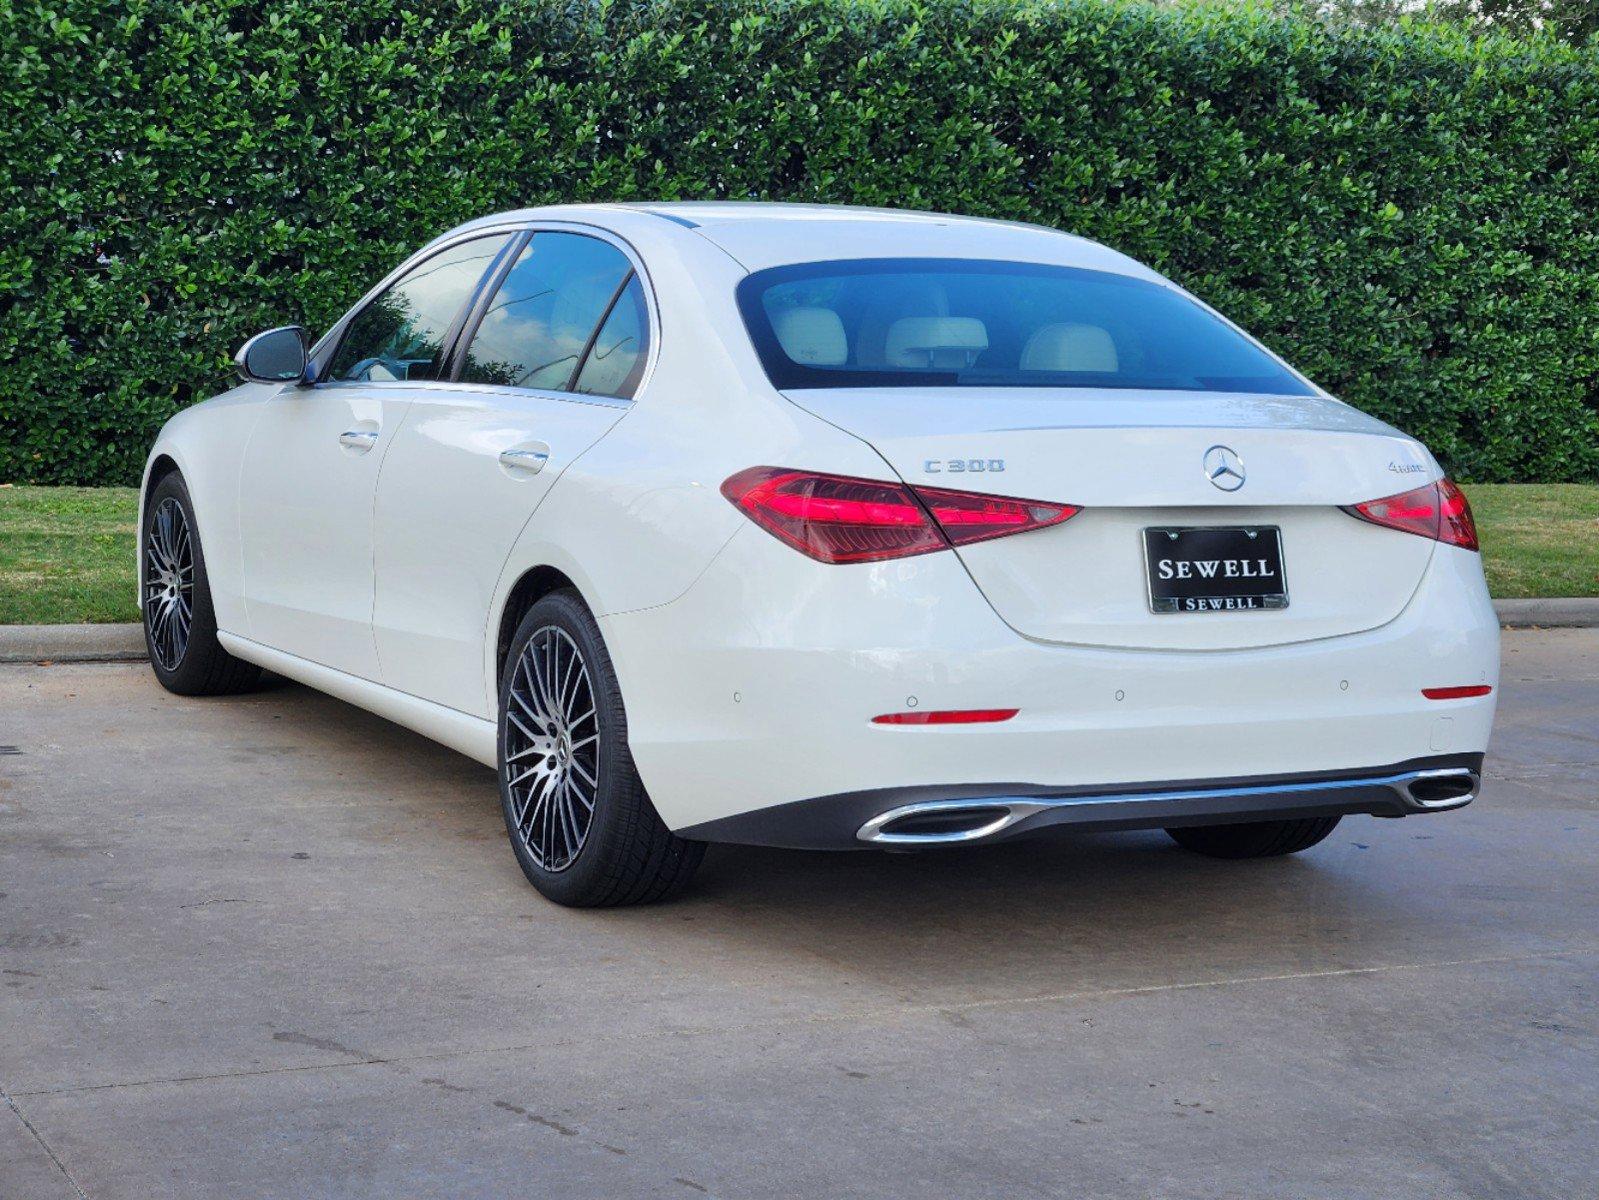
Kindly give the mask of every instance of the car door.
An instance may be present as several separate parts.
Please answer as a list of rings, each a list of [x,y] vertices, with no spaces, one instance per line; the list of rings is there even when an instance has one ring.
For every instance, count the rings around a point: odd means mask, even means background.
[[[375,517],[376,559],[375,635],[385,684],[473,715],[487,716],[489,703],[483,663],[489,608],[502,567],[527,520],[566,467],[623,416],[645,368],[651,334],[644,288],[634,262],[620,244],[595,234],[540,228],[484,292],[463,335],[449,386],[436,385],[415,396],[378,483]]]
[[[242,457],[239,485],[241,553],[249,636],[262,644],[357,676],[377,680],[378,665],[371,627],[374,588],[372,514],[378,476],[394,433],[419,383],[440,373],[470,305],[496,256],[518,235],[511,231],[456,242],[427,256],[362,305],[336,329],[317,384],[286,387],[263,405]]]

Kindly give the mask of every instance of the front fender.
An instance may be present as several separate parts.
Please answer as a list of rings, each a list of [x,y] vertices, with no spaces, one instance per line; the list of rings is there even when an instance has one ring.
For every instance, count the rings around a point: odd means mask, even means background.
[[[262,401],[279,390],[276,386],[247,384],[175,414],[163,425],[147,458],[140,485],[138,537],[135,545],[137,586],[142,599],[142,537],[147,503],[155,478],[175,468],[182,476],[192,501],[194,524],[204,552],[206,573],[218,627],[224,631],[248,637],[238,511],[239,475],[243,452]]]

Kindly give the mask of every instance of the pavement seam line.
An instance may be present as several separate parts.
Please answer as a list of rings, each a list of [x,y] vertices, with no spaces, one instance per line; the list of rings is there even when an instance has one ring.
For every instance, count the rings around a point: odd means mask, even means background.
[[[853,1022],[926,1013],[959,1012],[1090,999],[1137,996],[1178,991],[1392,973],[1401,971],[1442,969],[1480,965],[1500,965],[1565,958],[1599,956],[1599,946],[1573,948],[1527,955],[1496,956],[1414,963],[1402,963],[1148,985],[981,999],[961,1002],[917,1004],[872,1008],[865,1011],[712,1027],[664,1029],[607,1040],[640,1041],[663,1037],[723,1036],[733,1033],[842,1022]],[[338,1062],[314,1063],[278,1067],[18,1091],[18,1097],[58,1096],[114,1089],[202,1082],[375,1065],[402,1065],[489,1054],[504,1054],[528,1050],[569,1048],[583,1043],[578,1039],[436,1051],[431,1053],[385,1057],[352,1056]]]
[[[23,1113],[13,1097],[4,1088],[0,1086],[0,1096],[33,1138],[45,1152],[61,1174],[73,1188],[80,1200],[88,1200],[87,1195],[60,1158],[31,1122]]]

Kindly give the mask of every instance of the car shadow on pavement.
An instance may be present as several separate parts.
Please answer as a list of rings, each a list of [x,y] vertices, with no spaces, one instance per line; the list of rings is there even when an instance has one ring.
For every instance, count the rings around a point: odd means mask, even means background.
[[[331,698],[289,684],[257,696],[275,737],[300,743],[304,753],[336,765],[346,804],[368,794],[375,813],[386,810],[386,842],[417,838],[406,854],[448,858],[451,873],[480,881],[478,892],[492,907],[538,923],[599,923],[620,938],[644,931],[662,954],[707,962],[728,954],[878,983],[894,991],[935,995],[958,978],[960,996],[1084,986],[1134,986],[1227,976],[1333,970],[1413,959],[1426,944],[1428,958],[1480,951],[1469,916],[1429,872],[1456,875],[1427,817],[1402,822],[1350,817],[1326,842],[1297,857],[1243,862],[1212,861],[1179,849],[1160,831],[1102,834],[1053,831],[1017,842],[911,853],[798,851],[713,845],[690,892],[675,902],[633,909],[563,910],[545,902],[523,881],[509,854],[492,773],[421,737]],[[406,787],[395,787],[394,764],[405,763]]]
[[[751,939],[770,954],[778,944],[823,957],[845,971],[894,975],[907,985],[934,984],[952,967],[969,982],[982,977],[997,990],[1021,981],[1047,989],[1063,982],[1084,986],[1267,972],[1313,970],[1402,956],[1413,948],[1416,917],[1384,886],[1328,864],[1342,858],[1337,843],[1295,859],[1227,863],[1195,858],[1156,832],[1057,835],[1000,845],[901,855],[861,852],[821,853],[713,846],[694,891],[677,906],[696,913],[723,939]]]

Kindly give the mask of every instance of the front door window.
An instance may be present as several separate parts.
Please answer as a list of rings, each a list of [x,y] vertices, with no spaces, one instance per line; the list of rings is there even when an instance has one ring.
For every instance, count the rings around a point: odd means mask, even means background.
[[[349,322],[326,379],[344,382],[383,382],[437,379],[446,340],[456,320],[496,255],[514,235],[502,234],[470,240],[447,248],[423,261],[370,302]]]

